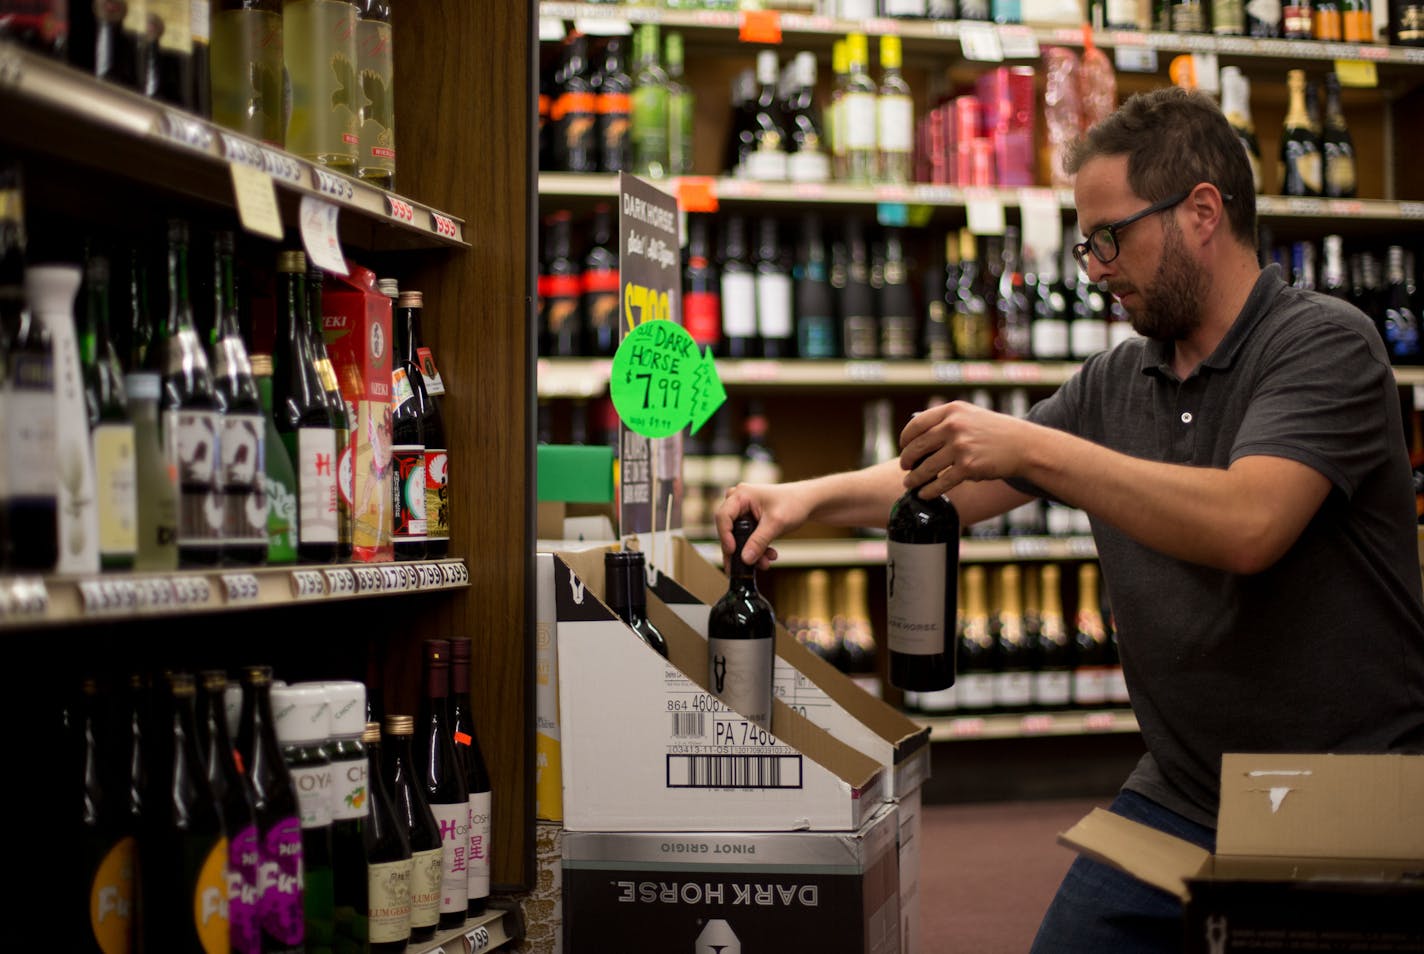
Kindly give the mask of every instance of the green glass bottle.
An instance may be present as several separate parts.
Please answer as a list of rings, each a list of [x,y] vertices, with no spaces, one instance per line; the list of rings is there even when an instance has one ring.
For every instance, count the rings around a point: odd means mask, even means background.
[[[289,454],[276,428],[273,412],[273,361],[270,355],[253,354],[250,360],[264,416],[264,466],[263,490],[267,501],[267,541],[266,562],[270,564],[291,564],[297,561],[298,518],[296,477]]]
[[[345,172],[356,172],[359,138],[359,116],[364,100],[358,69],[356,40],[358,16],[356,4],[343,0],[283,0],[283,56],[291,91],[291,109],[286,132],[286,148],[294,153]]]
[[[393,187],[396,164],[396,146],[394,124],[393,55],[390,0],[362,0],[357,31],[357,56],[363,103],[360,109],[359,149],[357,174],[363,179],[388,189]]]
[[[635,37],[635,59],[637,66],[634,84],[632,113],[633,171],[637,174],[660,179],[669,174],[669,79],[659,63],[659,29],[656,24],[642,23]]]
[[[668,109],[668,123],[669,173],[673,175],[691,175],[693,162],[692,142],[695,105],[694,94],[684,80],[684,48],[681,34],[674,32],[666,36],[666,57],[669,82]]]
[[[212,117],[219,124],[277,147],[285,145],[283,102],[283,21],[280,0],[220,0],[213,4],[211,27],[211,61]]]

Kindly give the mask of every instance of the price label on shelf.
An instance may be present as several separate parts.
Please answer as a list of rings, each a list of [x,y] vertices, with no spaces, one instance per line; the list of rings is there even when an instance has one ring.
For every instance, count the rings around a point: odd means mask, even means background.
[[[388,215],[392,218],[410,224],[414,224],[415,218],[415,210],[412,204],[395,196],[387,195],[386,199]]]
[[[1334,63],[1335,71],[1339,79],[1341,86],[1359,88],[1376,88],[1378,84],[1378,74],[1376,62],[1364,60],[1336,59]]]
[[[290,155],[271,148],[263,147],[262,151],[263,159],[263,168],[271,177],[296,185],[301,184],[304,179],[304,167],[301,161]]]
[[[402,588],[402,576],[399,568],[395,565],[384,565],[380,569],[382,588],[385,592],[399,592]]]
[[[1114,63],[1118,71],[1151,74],[1158,73],[1158,51],[1154,48],[1138,45],[1117,45],[1114,50]]]
[[[357,586],[355,576],[351,569],[345,568],[333,568],[323,571],[326,579],[328,593],[333,596],[351,596],[357,594]]]
[[[199,576],[175,577],[172,582],[175,601],[178,605],[187,608],[192,608],[205,605],[211,600],[211,586],[206,578]]]
[[[260,587],[257,577],[250,573],[228,573],[221,576],[225,599],[228,604],[242,604],[255,602],[260,592]]]
[[[275,188],[270,176],[260,168],[235,160],[229,164],[240,221],[247,231],[279,241],[284,238]]]
[[[745,10],[740,13],[739,38],[743,43],[780,44],[782,40],[782,28],[779,10]]]
[[[0,43],[0,87],[13,87],[19,84],[22,75],[22,58],[17,45],[8,43]]]
[[[324,575],[318,570],[294,570],[291,575],[291,589],[293,597],[299,600],[320,598],[326,596],[326,587]]]
[[[313,196],[303,196],[300,203],[300,229],[304,246],[311,261],[324,270],[346,276],[348,272],[337,231],[337,221],[339,209],[336,205]]]
[[[458,238],[458,229],[454,220],[448,217],[432,211],[430,215],[431,221],[431,230],[437,234],[447,238],[454,239]]]
[[[489,948],[492,938],[488,929],[482,925],[465,933],[463,937],[467,954],[477,954]]]
[[[348,178],[313,165],[311,167],[312,187],[321,194],[335,199],[339,201],[349,201],[353,199],[355,194],[354,185]]]
[[[1019,25],[1000,25],[997,30],[1000,47],[1004,59],[1037,59],[1040,54],[1038,40],[1030,27]]]
[[[5,581],[0,581],[0,618],[29,618],[43,616],[49,610],[49,596],[43,578],[37,577],[15,577]]]
[[[380,569],[375,567],[365,566],[354,568],[353,572],[358,593],[363,594],[379,592],[383,589],[382,575]]]
[[[206,123],[180,112],[164,109],[159,120],[159,134],[169,141],[193,150],[211,154],[215,141],[213,131]]]
[[[244,138],[230,133],[224,132],[220,134],[223,155],[229,161],[262,170],[263,164],[263,151],[260,145]]]
[[[719,207],[715,178],[703,176],[685,176],[678,180],[677,191],[678,203],[681,210],[690,213],[712,213],[717,211]]]
[[[153,577],[137,581],[138,608],[154,611],[165,611],[176,604],[176,597],[172,582],[165,578]]]
[[[1003,62],[1004,52],[1001,46],[999,34],[993,24],[980,22],[966,22],[960,24],[959,39],[965,58],[969,60],[984,62]]]
[[[1003,201],[998,192],[992,189],[976,188],[965,189],[967,225],[976,236],[1001,235],[1005,232],[1005,214]]]

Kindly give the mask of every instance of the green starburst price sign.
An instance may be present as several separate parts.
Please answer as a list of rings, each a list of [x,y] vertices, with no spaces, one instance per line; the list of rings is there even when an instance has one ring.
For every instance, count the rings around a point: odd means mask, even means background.
[[[633,327],[623,338],[613,360],[610,378],[610,394],[616,410],[627,428],[649,438],[669,437],[690,425],[693,432],[699,430],[726,399],[726,393],[718,377],[710,347],[700,354],[696,342],[684,328],[672,321],[651,320]]]

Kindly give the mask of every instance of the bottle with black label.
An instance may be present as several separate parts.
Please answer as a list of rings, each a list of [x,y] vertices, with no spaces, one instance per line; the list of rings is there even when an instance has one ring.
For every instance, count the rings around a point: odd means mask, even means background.
[[[1281,194],[1288,196],[1320,196],[1323,192],[1323,163],[1319,138],[1312,128],[1305,98],[1306,79],[1304,70],[1290,70],[1288,74],[1289,106],[1281,139],[1279,171],[1278,180]]]
[[[248,781],[236,758],[236,749],[231,739],[226,714],[227,673],[222,670],[207,670],[199,675],[197,736],[208,782],[218,807],[228,844],[227,869],[227,900],[232,951],[236,954],[260,954],[262,948],[258,910],[259,880],[261,864],[257,825]]]
[[[330,794],[335,785],[332,764],[324,745],[330,735],[330,710],[324,690],[317,684],[277,686],[270,691],[276,735],[295,789],[300,815],[302,855],[301,875],[306,951],[331,951],[335,942],[334,883],[332,844],[333,813]]]
[[[708,620],[708,680],[713,693],[734,712],[770,731],[772,720],[772,688],[775,652],[775,618],[771,605],[757,590],[754,565],[744,563],[741,554],[757,525],[753,518],[744,515],[733,522],[734,549],[729,559],[729,589],[711,608]]]
[[[657,628],[646,616],[646,599],[645,556],[641,551],[624,550],[605,552],[605,601],[641,639],[662,656],[666,657],[668,653],[665,639]]]
[[[443,865],[443,846],[440,826],[431,809],[413,753],[414,717],[407,715],[388,715],[385,722],[385,731],[388,741],[383,760],[382,775],[389,788],[397,819],[407,837],[413,862],[410,885],[410,942],[417,943],[433,939],[439,921]]]
[[[600,203],[595,207],[592,230],[592,243],[585,255],[581,280],[582,307],[585,330],[585,342],[581,353],[590,356],[612,356],[616,350],[619,340],[619,320],[620,284],[618,240],[612,206],[607,203]],[[684,321],[690,332],[693,326],[686,299],[684,295]]]
[[[416,746],[419,753],[416,768],[431,810],[439,826],[443,849],[439,925],[441,929],[460,927],[466,921],[469,899],[468,870],[470,808],[469,798],[449,722],[450,648],[448,639],[425,639],[422,648],[422,690],[418,709]]]
[[[901,230],[887,227],[884,231],[884,260],[882,272],[882,283],[878,293],[880,325],[880,355],[887,360],[912,360],[919,356],[914,302],[909,283],[909,266],[906,260]]]
[[[335,465],[337,540],[336,561],[347,562],[351,559],[353,547],[352,517],[354,465],[353,451],[354,408],[348,407],[341,393],[340,385],[327,349],[324,331],[324,316],[323,297],[324,271],[309,261],[307,277],[307,324],[308,348],[321,385],[330,418],[336,447]]]
[[[485,912],[490,892],[491,804],[491,782],[479,743],[475,722],[470,707],[470,673],[472,654],[471,640],[468,636],[450,639],[451,649],[449,711],[448,722],[468,793],[471,819],[469,832],[468,877],[468,916],[473,917]]]
[[[794,270],[795,286],[794,304],[795,308],[796,350],[800,357],[808,359],[831,359],[837,356],[837,334],[834,305],[829,280],[829,265],[820,216],[814,213],[806,213],[802,218],[798,260]]]
[[[957,284],[958,262],[957,237],[952,233],[946,236],[944,264],[940,267],[926,269],[923,274],[924,306],[924,322],[920,336],[921,348],[924,357],[932,362],[946,362],[953,359],[952,335],[949,318],[947,289],[953,289]]]
[[[918,488],[911,488],[893,504],[887,526],[887,643],[889,651],[889,677],[891,684],[902,690],[935,691],[955,683],[954,639],[956,612],[960,525],[956,507],[941,495],[921,500]]]
[[[392,399],[393,528],[395,555],[398,560],[418,560],[425,558],[427,536],[425,434],[427,396],[411,338],[412,309],[423,308],[423,293],[406,291],[400,293],[393,328],[397,341],[393,370]]]
[[[871,267],[869,247],[864,235],[863,224],[858,217],[852,216],[844,223],[843,266],[840,270],[833,267],[832,285],[840,290],[842,357],[854,360],[870,360],[879,356],[879,336],[875,310],[875,297],[871,285]]]
[[[361,737],[367,761],[367,787],[368,817],[364,832],[368,906],[366,912],[367,940],[371,954],[404,954],[411,937],[411,893],[414,865],[409,838],[399,818],[390,790],[383,778],[383,763],[380,725],[376,722],[367,722]]]

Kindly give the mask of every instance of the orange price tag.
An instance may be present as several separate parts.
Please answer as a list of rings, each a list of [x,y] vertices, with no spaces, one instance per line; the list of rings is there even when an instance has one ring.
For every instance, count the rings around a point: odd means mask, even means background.
[[[742,11],[738,37],[742,42],[772,44],[780,44],[782,40],[780,13],[775,10]]]
[[[714,178],[710,177],[684,177],[678,181],[677,196],[679,205],[683,211],[691,213],[707,213],[716,212],[719,207]]]

